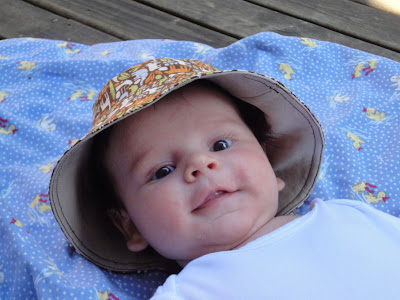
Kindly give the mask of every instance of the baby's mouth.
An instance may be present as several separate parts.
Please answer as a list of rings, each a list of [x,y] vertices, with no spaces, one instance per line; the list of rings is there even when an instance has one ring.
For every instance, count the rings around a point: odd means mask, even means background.
[[[199,206],[194,209],[194,211],[197,211],[202,209],[209,205],[215,200],[216,200],[220,197],[230,192],[226,191],[227,190],[217,190],[217,191],[210,193]]]

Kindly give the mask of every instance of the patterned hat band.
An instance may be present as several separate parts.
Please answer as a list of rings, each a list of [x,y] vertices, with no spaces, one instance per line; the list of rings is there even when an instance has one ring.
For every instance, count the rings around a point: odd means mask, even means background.
[[[269,153],[268,157],[275,172],[286,184],[285,188],[279,195],[279,203],[278,214],[287,214],[293,211],[307,199],[316,181],[321,163],[324,144],[322,128],[312,113],[289,89],[274,79],[264,75],[242,70],[220,70],[210,65],[191,59],[181,59],[161,58],[148,61],[132,67],[110,80],[100,92],[93,106],[93,125],[88,134],[70,148],[60,159],[53,171],[50,183],[49,195],[54,216],[70,242],[80,254],[99,266],[110,270],[127,272],[136,270],[157,269],[176,271],[176,263],[162,257],[149,247],[141,252],[133,253],[127,249],[124,238],[110,222],[104,222],[104,212],[94,209],[84,209],[96,206],[97,197],[83,196],[77,179],[85,170],[84,165],[90,155],[93,138],[108,127],[125,118],[134,114],[160,100],[168,94],[197,79],[209,80],[233,96],[255,106],[268,115],[268,120],[273,134],[278,137],[276,150]]]

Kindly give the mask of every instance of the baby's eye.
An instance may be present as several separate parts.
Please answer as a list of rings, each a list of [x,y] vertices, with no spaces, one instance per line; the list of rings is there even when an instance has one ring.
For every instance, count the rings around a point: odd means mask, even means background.
[[[216,152],[225,150],[225,149],[229,148],[232,142],[229,140],[218,140],[212,145],[211,150],[212,152]]]
[[[155,180],[160,179],[168,175],[175,170],[175,167],[171,166],[164,166],[156,171],[152,178],[152,180]]]

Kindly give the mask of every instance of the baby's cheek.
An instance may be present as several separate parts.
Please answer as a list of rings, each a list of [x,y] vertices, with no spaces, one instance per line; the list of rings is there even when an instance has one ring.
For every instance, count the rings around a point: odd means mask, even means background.
[[[176,218],[164,218],[159,220],[157,226],[152,233],[154,248],[161,254],[165,256],[171,258],[176,259],[178,258],[172,257],[186,248],[189,241],[193,236],[186,234],[191,224],[186,224],[181,220],[183,219],[178,217]]]
[[[183,222],[182,217],[179,212],[179,207],[171,203],[166,202],[162,202],[153,209],[152,213],[148,217],[147,223],[152,226],[157,228],[157,232],[160,232],[160,235],[169,235],[175,232],[179,232],[183,226]]]
[[[232,165],[233,167],[232,172],[234,172],[233,176],[234,175],[240,178],[240,180],[246,180],[244,181],[255,180],[254,176],[260,172],[260,170],[264,168],[265,164],[265,159],[262,159],[259,155],[249,152],[245,152],[241,155],[238,155],[236,159],[234,159]]]

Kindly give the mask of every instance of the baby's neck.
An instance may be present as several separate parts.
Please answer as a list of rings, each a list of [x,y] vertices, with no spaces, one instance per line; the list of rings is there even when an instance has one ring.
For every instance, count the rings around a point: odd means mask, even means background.
[[[251,236],[243,242],[234,248],[235,249],[241,248],[242,247],[250,242],[255,240],[260,237],[265,235],[276,230],[277,229],[290,222],[299,217],[299,215],[290,215],[288,216],[281,216],[275,217],[258,230]]]
[[[232,250],[237,249],[242,247],[248,243],[255,240],[260,237],[272,232],[286,224],[299,217],[298,215],[292,215],[288,216],[281,216],[275,217],[272,219],[258,230],[251,236],[243,242],[232,249]],[[176,261],[181,267],[185,267],[190,261],[180,260]]]

